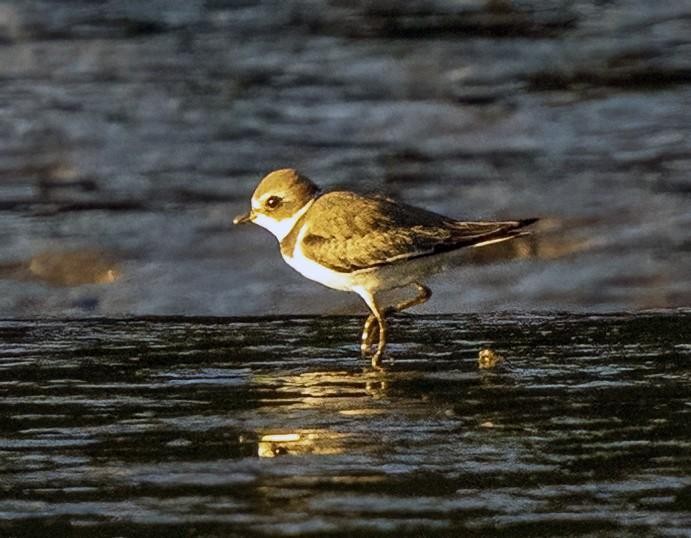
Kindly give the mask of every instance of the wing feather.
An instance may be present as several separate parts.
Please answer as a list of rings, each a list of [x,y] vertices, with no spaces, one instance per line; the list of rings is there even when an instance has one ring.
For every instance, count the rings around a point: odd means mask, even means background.
[[[426,210],[395,202],[385,198],[361,196],[350,192],[332,192],[323,195],[316,200],[310,211],[309,223],[302,237],[301,247],[304,255],[336,271],[349,272],[363,270],[395,262],[434,254],[492,240],[507,239],[520,233],[516,230],[534,221],[470,222],[457,221]]]

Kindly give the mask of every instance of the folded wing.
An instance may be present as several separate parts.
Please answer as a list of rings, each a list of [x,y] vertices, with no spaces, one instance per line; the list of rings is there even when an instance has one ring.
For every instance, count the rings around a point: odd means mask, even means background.
[[[457,221],[429,211],[399,203],[383,198],[365,197],[349,192],[333,192],[324,195],[316,201],[311,211],[314,217],[302,238],[302,250],[305,255],[335,271],[352,272],[474,245],[505,240],[522,234],[521,228],[538,219],[490,222],[467,222]]]

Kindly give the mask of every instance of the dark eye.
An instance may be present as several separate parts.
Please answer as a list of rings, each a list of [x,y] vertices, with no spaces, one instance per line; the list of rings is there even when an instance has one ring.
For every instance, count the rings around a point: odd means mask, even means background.
[[[267,208],[273,209],[277,207],[281,204],[282,200],[282,198],[278,196],[272,196],[267,199],[266,204]]]

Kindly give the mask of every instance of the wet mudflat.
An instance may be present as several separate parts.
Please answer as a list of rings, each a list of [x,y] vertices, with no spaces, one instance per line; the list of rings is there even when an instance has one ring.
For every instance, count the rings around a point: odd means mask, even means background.
[[[224,536],[284,535],[455,536],[529,535],[688,536],[691,530],[691,313],[676,311],[634,315],[537,315],[519,314],[400,317],[392,322],[394,363],[384,374],[365,371],[355,346],[361,317],[246,319],[188,318],[64,321],[0,321],[0,534],[11,537],[70,531],[73,535]],[[493,369],[478,368],[478,352],[488,347],[507,359]]]

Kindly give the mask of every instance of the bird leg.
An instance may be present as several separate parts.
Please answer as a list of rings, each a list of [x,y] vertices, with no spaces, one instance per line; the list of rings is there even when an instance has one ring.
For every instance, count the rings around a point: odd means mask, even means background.
[[[374,339],[378,336],[378,326],[376,317],[372,314],[369,314],[365,322],[361,336],[361,343],[360,347],[362,358],[366,357]]]
[[[424,303],[429,300],[432,294],[431,290],[429,288],[418,282],[414,282],[413,284],[416,288],[418,293],[415,297],[399,303],[386,309],[385,314],[402,311],[417,305]]]
[[[384,314],[375,309],[374,314],[377,320],[379,331],[379,337],[376,350],[371,359],[372,369],[381,370],[381,359],[387,344],[388,332],[388,326],[385,319]]]
[[[418,293],[415,297],[385,308],[383,315],[386,317],[391,314],[402,311],[427,301],[431,297],[432,293],[430,289],[420,283],[416,282],[412,284],[417,287]],[[371,313],[366,320],[362,334],[361,347],[361,352],[364,357],[368,352],[370,347],[377,336],[378,330],[378,325],[373,325],[377,318]]]
[[[386,347],[388,331],[385,319],[385,314],[378,306],[373,294],[367,290],[363,289],[358,292],[369,308],[371,312],[366,321],[363,330],[361,341],[361,350],[364,356],[378,332],[378,340],[376,349],[371,360],[372,368],[376,370],[381,370],[381,358]],[[375,321],[377,329],[375,331]]]
[[[424,303],[431,297],[432,293],[430,289],[418,282],[412,283],[417,289],[418,293],[415,297],[385,308],[381,316],[383,318],[390,314],[403,311],[416,305]],[[381,324],[376,316],[373,312],[367,318],[364,325],[361,340],[361,353],[364,358],[367,355],[374,340],[379,334]],[[377,350],[372,359],[374,368],[374,363],[375,357],[379,351],[381,344],[381,336],[378,342]],[[370,307],[374,312],[368,301],[366,301]]]

